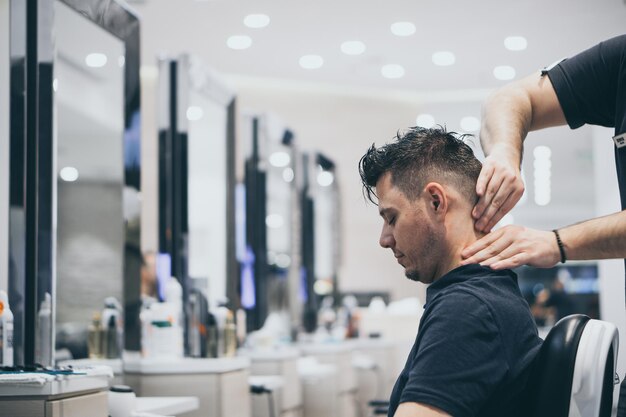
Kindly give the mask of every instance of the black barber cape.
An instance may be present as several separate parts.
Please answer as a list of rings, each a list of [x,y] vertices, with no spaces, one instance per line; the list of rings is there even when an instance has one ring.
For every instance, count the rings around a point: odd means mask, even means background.
[[[390,400],[389,416],[393,416],[400,403],[417,402],[435,407],[455,417],[485,416],[516,416],[521,407],[522,395],[532,362],[541,344],[531,312],[518,287],[516,274],[509,270],[497,271],[478,265],[467,265],[454,269],[430,285],[427,291],[427,300],[416,339],[405,366],[394,387]]]

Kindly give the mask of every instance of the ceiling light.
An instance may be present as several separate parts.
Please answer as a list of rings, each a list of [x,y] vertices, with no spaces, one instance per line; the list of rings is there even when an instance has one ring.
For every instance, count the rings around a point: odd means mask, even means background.
[[[124,66],[125,64],[125,56],[121,55],[118,58],[118,65],[120,68]]]
[[[86,65],[90,67],[97,68],[99,68],[105,66],[107,62],[107,57],[105,54],[99,53],[91,53],[86,56],[85,61]]]
[[[514,78],[515,78],[516,73],[514,68],[510,66],[498,66],[494,68],[493,73],[496,79],[501,80],[510,80]]]
[[[429,114],[421,114],[417,116],[416,122],[417,126],[425,128],[430,128],[434,126],[435,124],[435,120],[433,116]]]
[[[471,116],[466,116],[468,117],[463,117],[460,122],[461,129],[466,132],[471,132],[478,131],[480,128],[480,121],[478,118]]]
[[[320,186],[326,187],[331,185],[334,181],[334,176],[331,172],[327,171],[320,171],[317,177],[317,181]]]
[[[250,28],[263,28],[269,25],[270,19],[268,15],[262,14],[249,14],[244,19],[244,25]]]
[[[283,217],[279,214],[269,214],[266,218],[266,225],[270,228],[279,228],[283,226],[284,222],[284,221]]]
[[[435,65],[442,66],[449,66],[455,64],[455,56],[452,52],[448,51],[439,51],[432,54],[432,61]]]
[[[272,166],[277,167],[283,167],[287,166],[290,162],[290,155],[285,152],[280,151],[272,153],[269,157],[269,161]]]
[[[358,55],[363,54],[366,48],[364,43],[360,41],[346,41],[341,44],[341,48],[342,52],[348,55]]]
[[[387,64],[389,65],[384,65],[381,69],[381,73],[383,77],[390,79],[394,79],[401,78],[405,75],[405,71],[403,67],[401,65],[393,64]]]
[[[504,44],[505,48],[512,51],[518,51],[525,50],[527,47],[527,39],[521,36],[510,36],[506,38],[505,37]]]
[[[244,35],[232,35],[227,40],[227,46],[232,49],[239,50],[246,49],[250,47],[252,43],[252,39],[248,36]]]
[[[276,256],[275,265],[279,267],[284,269],[288,268],[291,264],[291,259],[289,255],[280,253]]]
[[[56,77],[53,81],[52,86],[54,91],[56,92],[58,89],[58,80]]]
[[[413,23],[409,22],[396,22],[391,25],[391,32],[395,35],[404,37],[412,35],[416,32],[416,27]]]
[[[293,181],[295,175],[293,169],[289,168],[285,168],[282,173],[282,177],[285,182],[289,183]]]
[[[307,69],[316,69],[320,68],[323,64],[323,59],[321,56],[317,55],[304,55],[299,59],[299,63],[302,68]]]
[[[189,121],[195,121],[200,120],[203,116],[203,109],[197,106],[189,106],[186,112],[186,116]]]
[[[59,174],[62,180],[69,182],[73,182],[77,180],[79,176],[78,170],[76,168],[69,166],[68,166],[61,169]]]

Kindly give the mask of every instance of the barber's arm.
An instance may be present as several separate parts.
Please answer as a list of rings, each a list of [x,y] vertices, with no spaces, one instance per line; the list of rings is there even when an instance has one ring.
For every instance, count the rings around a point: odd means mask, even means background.
[[[511,210],[521,197],[524,191],[524,185],[521,179],[520,168],[524,140],[529,131],[567,123],[553,87],[548,77],[542,76],[539,72],[499,89],[488,98],[483,105],[480,138],[482,146],[487,156],[478,180],[476,189],[479,199],[472,214],[476,221],[475,225],[477,230],[487,232],[507,213]]]
[[[451,415],[434,407],[429,406],[424,404],[412,402],[407,402],[399,405],[393,417],[449,417]]]
[[[540,231],[518,226],[507,226],[490,233],[462,251],[463,264],[478,263],[496,269],[514,268],[521,265],[528,265],[538,267],[552,267],[561,260],[561,254],[557,242],[556,235],[551,231]],[[558,230],[566,259],[575,260],[626,258],[626,210],[610,215],[593,219]]]

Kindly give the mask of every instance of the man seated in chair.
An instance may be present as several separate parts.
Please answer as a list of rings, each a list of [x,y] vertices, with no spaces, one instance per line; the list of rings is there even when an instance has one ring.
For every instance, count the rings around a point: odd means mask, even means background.
[[[471,212],[477,200],[475,189],[481,166],[468,145],[460,138],[442,128],[427,129],[416,127],[399,133],[393,142],[378,148],[373,145],[360,160],[359,167],[365,194],[378,208],[383,224],[379,244],[390,249],[409,279],[428,284],[426,300],[415,343],[391,394],[389,416],[403,417],[450,416],[488,416],[509,417],[519,415],[530,366],[541,345],[529,307],[519,291],[516,274],[509,270],[495,271],[477,264],[461,266],[461,250],[482,236],[475,228]]]

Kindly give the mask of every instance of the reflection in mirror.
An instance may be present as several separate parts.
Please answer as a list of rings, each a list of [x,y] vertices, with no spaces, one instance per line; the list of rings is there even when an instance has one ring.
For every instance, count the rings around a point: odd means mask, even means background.
[[[9,143],[9,94],[4,93],[0,95],[0,290],[8,291],[8,265],[9,217],[9,154],[10,150]],[[10,91],[10,85],[9,76],[10,72],[9,43],[10,36],[9,29],[9,1],[5,0],[0,0],[0,91],[6,92]]]
[[[313,186],[315,221],[315,251],[315,279],[314,290],[317,295],[322,297],[332,295],[335,301],[338,294],[338,273],[341,250],[341,233],[339,189],[335,176],[335,165],[330,159],[318,153],[312,179]]]
[[[182,286],[185,309],[185,350],[188,356],[202,356],[206,354],[194,325],[206,315],[206,305],[215,306],[228,298],[234,303],[232,287],[236,265],[234,245],[234,148],[232,143],[234,134],[234,95],[215,73],[196,58],[188,55],[181,55],[176,60],[162,59],[159,64],[160,96],[159,169],[159,255],[157,259],[157,271],[166,270],[158,275],[158,284],[161,289],[170,276],[176,277]],[[162,269],[161,258],[171,260],[171,264]]]
[[[124,194],[133,192],[124,188],[124,104],[125,46],[123,42],[66,5],[57,1],[55,5],[55,29],[57,49],[54,71],[54,87],[56,102],[57,181],[56,312],[56,347],[63,350],[60,354],[75,358],[96,357],[118,357],[121,344],[121,319],[119,311],[124,300],[124,257],[125,237],[124,211],[134,211],[136,207],[123,206]],[[87,346],[88,325],[115,333],[116,344]],[[109,300],[109,308],[102,314],[107,297],[113,297],[117,301]]]
[[[246,204],[246,221],[245,254],[241,260],[242,266],[242,278],[241,291],[242,305],[246,309],[248,330],[255,330],[261,327],[270,312],[292,312],[290,304],[298,301],[292,299],[292,282],[298,279],[297,262],[294,246],[298,244],[294,236],[294,206],[297,202],[295,183],[295,150],[293,144],[293,135],[275,115],[250,115],[245,116],[246,150],[245,192]]]

